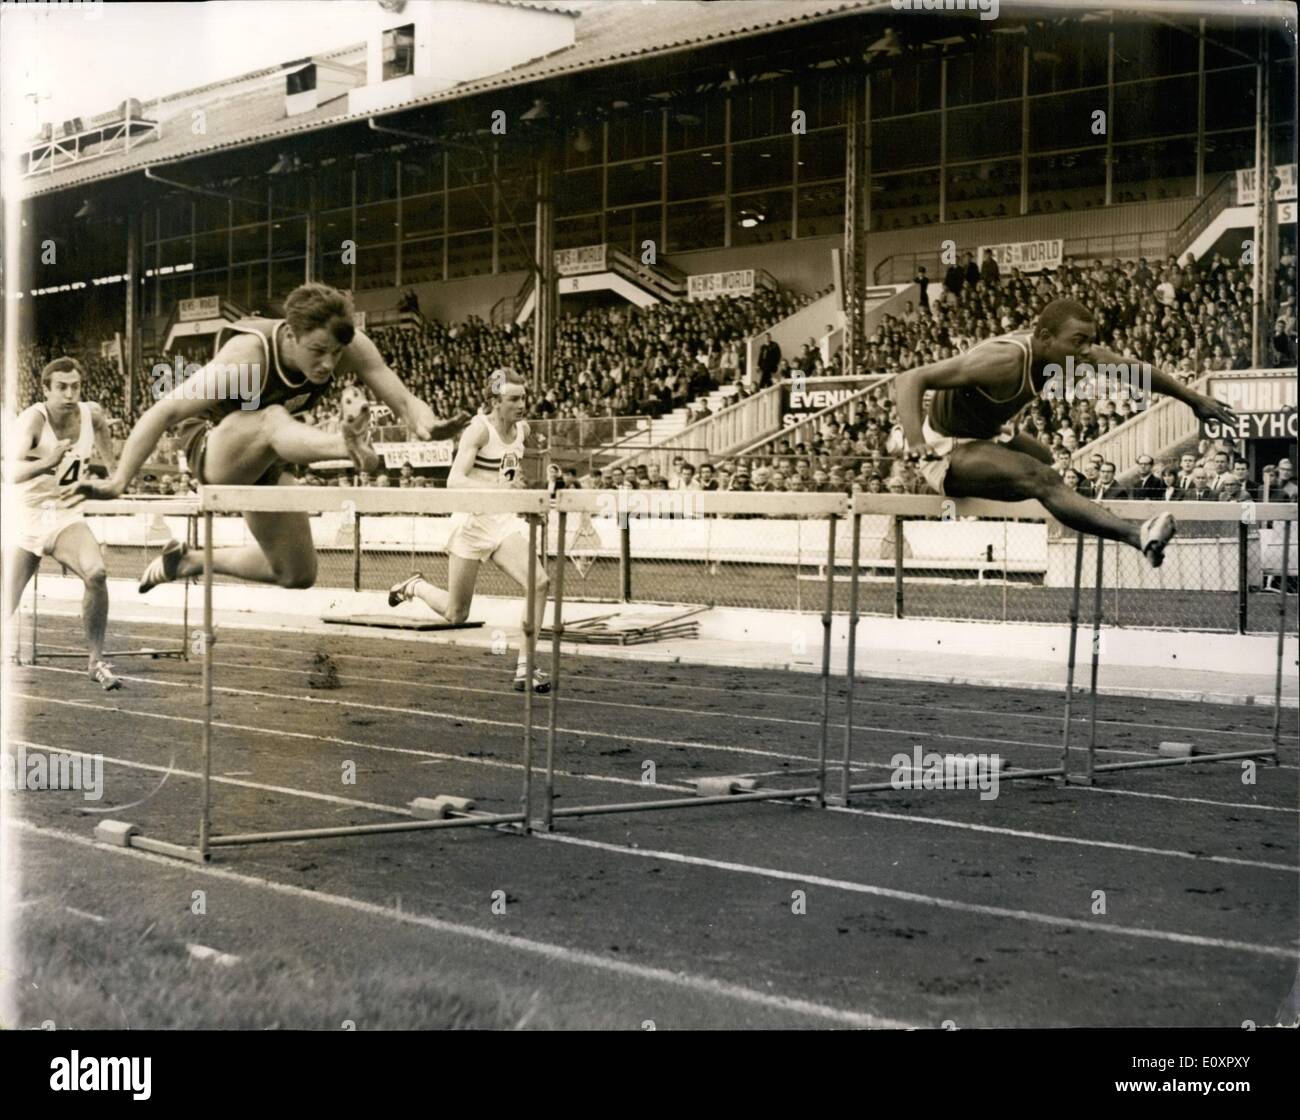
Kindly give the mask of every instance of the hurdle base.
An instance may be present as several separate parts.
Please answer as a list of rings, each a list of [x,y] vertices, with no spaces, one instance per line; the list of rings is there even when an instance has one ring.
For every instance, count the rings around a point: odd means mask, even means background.
[[[324,624],[349,625],[383,629],[395,629],[413,631],[442,631],[483,628],[483,621],[468,621],[458,624],[435,618],[414,618],[402,615],[362,614],[353,615],[333,614],[326,614],[321,617]]]

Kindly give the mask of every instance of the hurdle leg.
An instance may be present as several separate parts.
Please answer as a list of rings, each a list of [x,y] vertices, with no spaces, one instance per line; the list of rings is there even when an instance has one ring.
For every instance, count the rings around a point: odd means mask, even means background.
[[[536,548],[538,543],[537,518],[536,514],[529,514],[527,585],[525,596],[525,618],[523,630],[525,665],[524,714],[524,746],[522,804],[523,819],[520,829],[526,834],[531,831],[533,720],[533,686],[535,647]]]
[[[824,608],[822,618],[823,629],[822,672],[822,701],[821,724],[819,739],[817,779],[819,807],[826,804],[826,789],[831,675],[830,671],[834,596],[834,569],[836,528],[837,518],[833,513],[827,518],[828,534],[826,562],[826,587]]]
[[[854,698],[856,654],[856,633],[858,625],[858,612],[861,515],[856,513],[852,516],[851,547],[850,598],[848,624],[848,640],[846,674],[846,715],[844,732],[840,795],[835,804],[848,805],[850,800],[851,772],[852,726]]]
[[[37,660],[38,638],[37,640],[38,623],[39,577],[39,562],[32,578],[32,623],[31,646],[31,664],[35,665]]]
[[[1278,750],[1280,743],[1281,703],[1286,623],[1286,606],[1288,591],[1289,550],[1290,546],[1292,525],[1291,520],[1283,522],[1282,554],[1278,620],[1277,649],[1277,661],[1275,687],[1275,698],[1272,741],[1274,752]],[[1275,752],[1274,762],[1278,757]]]
[[[1097,537],[1097,558],[1095,578],[1093,620],[1093,641],[1091,659],[1090,686],[1090,715],[1089,742],[1086,763],[1085,784],[1092,785],[1094,780],[1097,716],[1097,700],[1100,636],[1103,607],[1104,559],[1104,541]]]
[[[189,577],[183,581],[183,616],[182,627],[181,656],[183,660],[189,661],[189,592],[192,581]],[[197,519],[189,516],[186,520],[186,529],[187,545],[197,543]]]
[[[1068,784],[1070,777],[1070,743],[1073,693],[1075,675],[1081,580],[1084,546],[1084,534],[1078,533],[1076,539],[1073,585],[1069,618],[1069,633],[1066,689],[1065,696],[1061,767],[1063,780]]]
[[[559,700],[561,647],[563,626],[562,617],[564,597],[566,514],[562,509],[558,514],[556,551],[557,565],[554,585],[551,663],[551,690],[549,698],[549,722],[546,755],[546,769],[543,811],[543,830],[552,831],[554,804],[554,762]]]
[[[213,702],[213,672],[214,668],[212,603],[213,597],[213,528],[214,516],[211,511],[204,512],[203,628],[203,670],[202,675],[203,707],[201,794],[201,812],[198,847],[201,858],[207,859],[209,855],[210,811],[210,786]]]

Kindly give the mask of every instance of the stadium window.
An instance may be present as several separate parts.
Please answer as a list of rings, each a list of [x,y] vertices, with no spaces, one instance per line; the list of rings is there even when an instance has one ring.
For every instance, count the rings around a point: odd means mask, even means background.
[[[663,120],[661,108],[640,110],[628,110],[612,116],[608,122],[608,158],[611,162],[639,158],[661,153]]]
[[[784,134],[789,136],[794,106],[794,84],[789,78],[782,78],[758,82],[732,91],[731,136],[732,141]]]
[[[667,245],[665,251],[671,253],[700,249],[722,247],[725,243],[725,208],[722,200],[708,200],[670,205],[667,211]]]
[[[356,204],[386,201],[397,198],[397,163],[393,158],[385,154],[379,154],[356,162]]]
[[[758,188],[791,185],[792,181],[793,136],[786,136],[732,145],[732,189],[738,191]]]
[[[725,165],[725,146],[719,145],[715,147],[680,153],[669,157],[668,170],[668,200],[675,201],[718,195],[724,193],[726,184]]]
[[[337,241],[328,241],[322,237],[321,250],[318,256],[318,279],[331,286],[342,289],[352,289],[353,265],[343,262],[342,247]]]
[[[822,129],[843,124],[845,120],[845,104],[847,97],[847,84],[849,80],[844,74],[834,70],[807,73],[798,80],[799,107],[805,112],[808,130]]]
[[[402,229],[404,238],[416,238],[443,233],[444,209],[444,196],[440,193],[402,198]]]
[[[1031,213],[1080,210],[1103,205],[1105,196],[1105,148],[1094,149],[1030,158],[1029,165],[1028,185]]]
[[[185,236],[191,232],[191,218],[193,207],[192,199],[187,197],[166,198],[159,206],[159,215],[158,236],[164,239]]]
[[[1178,134],[1195,134],[1197,127],[1197,76],[1192,75],[1116,85],[1112,135],[1115,143]]]
[[[1099,95],[1094,92],[1074,92],[1029,99],[1030,129],[1030,151],[1040,151],[1090,146],[1105,142],[1104,137],[1093,134],[1093,113],[1104,106],[1104,101],[1099,105]]]
[[[195,201],[195,227],[197,231],[225,229],[230,225],[230,204],[228,200],[211,198],[207,196],[199,196]]]
[[[1118,200],[1125,191],[1135,198],[1144,188],[1150,197],[1155,197],[1159,188],[1171,197],[1195,195],[1196,156],[1194,140],[1189,137],[1168,140],[1150,140],[1129,144],[1116,144],[1113,150],[1113,194]]]
[[[203,272],[192,273],[193,285],[192,289],[196,296],[207,296],[224,294],[228,291],[229,281],[229,269],[222,268]],[[171,309],[165,303],[162,305],[164,314],[170,314]]]
[[[1206,71],[1206,130],[1214,130],[1253,127],[1255,115],[1256,68],[1252,66],[1239,66],[1228,70]]]
[[[397,220],[397,204],[393,201],[364,206],[357,206],[355,213],[355,239],[359,245],[374,245],[391,243],[396,240]]]
[[[244,264],[233,267],[229,270],[229,284],[227,296],[244,310],[251,312],[261,307],[266,301],[267,270],[264,262],[260,264]]]
[[[382,80],[386,81],[409,75],[414,73],[414,23],[382,32],[382,53],[383,67]]]
[[[674,101],[667,111],[667,150],[674,152],[723,144],[725,138],[725,98],[720,92],[680,101]]]
[[[224,231],[212,233],[200,234],[194,238],[194,260],[196,272],[217,268],[225,268],[228,264],[228,234]]]
[[[949,165],[946,169],[946,187],[947,221],[971,218],[994,218],[1018,213],[1020,188],[1020,165],[1017,159]]]
[[[448,221],[448,230],[452,232],[461,232],[490,228],[492,224],[491,216],[492,198],[491,188],[472,187],[448,192],[447,199]]]
[[[502,175],[500,179],[500,189],[498,197],[497,222],[508,223],[513,215],[513,220],[522,222],[535,216],[536,185],[535,175],[530,174],[516,174],[509,177]]]
[[[1034,44],[1030,50],[1029,73],[1029,94],[1053,93],[1107,85],[1108,78],[1108,26],[1071,27],[1068,34],[1059,32]]]
[[[359,244],[356,260],[356,291],[396,287],[396,247],[392,244],[372,246],[364,244]]]
[[[275,260],[271,265],[271,290],[273,298],[281,300],[296,287],[305,282],[305,256],[287,259]]]
[[[1253,129],[1206,134],[1204,142],[1204,164],[1206,175],[1217,175],[1255,165],[1255,138]],[[1207,182],[1206,189],[1210,189],[1213,184]]]
[[[237,190],[240,196],[231,201],[231,226],[243,226],[266,221],[268,193],[266,185],[260,184]]]
[[[788,240],[792,237],[792,191],[784,190],[733,196],[731,209],[733,226],[731,233],[732,246],[740,246]]]
[[[893,169],[939,164],[940,118],[939,112],[877,121],[872,128],[872,157],[877,166]]]
[[[948,112],[946,161],[983,159],[1020,153],[1022,103],[1017,100],[992,103]]]
[[[279,213],[294,211],[305,214],[308,210],[310,197],[308,176],[301,174],[287,174],[271,177],[271,192],[272,202]]]
[[[443,280],[443,238],[427,238],[404,243],[402,249],[402,284],[411,284],[424,282],[439,281]]]
[[[492,274],[492,232],[489,230],[448,238],[448,279],[454,279],[468,276]]]
[[[798,177],[800,182],[810,182],[843,177],[845,173],[845,130],[841,128],[812,131],[798,139]]]
[[[636,255],[639,260],[641,240],[651,239],[663,249],[663,236],[660,207],[656,205],[608,211],[606,215],[606,240],[610,245]]]
[[[187,236],[159,242],[159,265],[166,267],[192,263],[193,257],[190,240]]]
[[[326,211],[319,214],[317,221],[317,239],[322,254],[332,253],[336,255],[341,254],[344,241],[353,239],[352,210],[349,208]],[[350,281],[347,287],[351,287]]]
[[[535,247],[536,229],[535,224],[527,224],[519,227],[517,231],[503,228],[499,231],[498,252],[498,273],[505,273],[521,271],[531,267]]]
[[[260,224],[240,227],[231,231],[231,262],[235,263],[267,259],[268,254],[267,243],[268,226],[265,222]]]
[[[802,238],[841,234],[843,230],[845,202],[845,189],[843,180],[799,187],[798,196],[798,208],[797,237]]]
[[[661,170],[660,161],[647,159],[629,163],[611,165],[607,170],[607,191],[609,205],[616,206],[646,202],[659,199],[661,195]]]
[[[599,212],[573,218],[557,220],[555,224],[555,244],[557,249],[578,248],[602,243]]]
[[[601,172],[599,168],[566,172],[555,178],[556,204],[557,215],[573,215],[591,212],[599,213],[601,202]]]
[[[272,258],[295,257],[306,255],[306,221],[302,218],[279,218],[271,223]]]
[[[321,210],[352,205],[352,161],[340,162],[321,168],[317,173],[316,204]]]
[[[939,202],[939,172],[937,168],[895,174],[872,176],[872,222],[875,229],[909,228],[928,224],[938,220],[937,214]],[[802,228],[803,216],[801,212],[800,223]]]

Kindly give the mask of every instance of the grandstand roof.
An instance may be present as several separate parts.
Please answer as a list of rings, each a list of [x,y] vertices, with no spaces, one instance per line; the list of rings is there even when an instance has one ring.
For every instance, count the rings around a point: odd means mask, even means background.
[[[576,41],[571,48],[494,75],[386,108],[385,113],[433,104],[585,70],[592,70],[634,59],[678,53],[706,43],[717,43],[876,9],[889,9],[889,0],[712,0],[674,0],[670,3],[643,3],[639,0],[603,0],[595,4],[530,3],[525,0],[485,0],[507,6],[548,10],[576,16]],[[277,65],[151,101],[144,106],[146,117],[163,121],[160,137],[129,150],[23,179],[22,197],[43,195],[202,155],[364,120],[370,113],[348,114],[346,98],[339,98],[293,118],[286,115],[283,85],[278,79],[285,70]],[[168,113],[181,122],[196,108],[206,115],[206,135],[194,136],[189,127],[167,127]],[[315,56],[322,59],[364,62],[364,45],[355,45]]]

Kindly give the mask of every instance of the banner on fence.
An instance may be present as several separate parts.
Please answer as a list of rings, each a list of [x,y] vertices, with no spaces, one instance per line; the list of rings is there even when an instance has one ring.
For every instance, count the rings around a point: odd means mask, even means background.
[[[979,246],[979,257],[982,262],[984,253],[990,253],[1001,269],[1015,269],[1028,273],[1060,267],[1063,262],[1063,240],[1059,238]]]
[[[1257,200],[1255,167],[1236,170],[1236,205],[1254,205]],[[1279,186],[1274,195],[1275,201],[1295,201],[1297,197],[1296,190],[1296,164],[1285,164],[1274,167],[1274,171],[1279,181]]]
[[[1201,421],[1201,437],[1213,439],[1296,439],[1298,430],[1297,415],[1297,382],[1293,375],[1235,378],[1212,378],[1209,383],[1209,394],[1233,408],[1237,415],[1238,424],[1235,432],[1226,432],[1218,421]]]
[[[383,458],[385,466],[389,468],[397,468],[408,463],[413,467],[448,467],[453,463],[455,443],[451,440],[424,442],[379,442],[374,444],[375,451]]]

